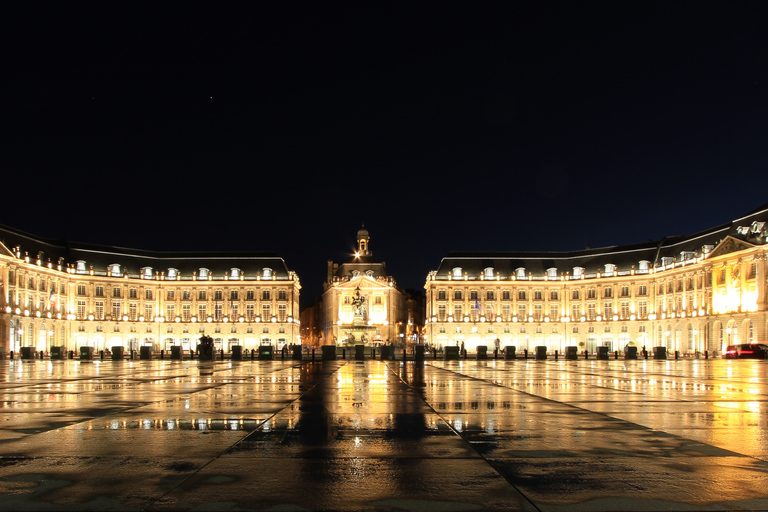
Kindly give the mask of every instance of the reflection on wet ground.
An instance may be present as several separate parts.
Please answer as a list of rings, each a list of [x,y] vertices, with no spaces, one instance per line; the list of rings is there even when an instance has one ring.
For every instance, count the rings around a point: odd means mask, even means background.
[[[683,361],[408,361],[257,361],[202,363],[191,361],[81,362],[80,361],[0,361],[0,510],[465,510],[768,510],[768,418],[768,361],[687,360]]]

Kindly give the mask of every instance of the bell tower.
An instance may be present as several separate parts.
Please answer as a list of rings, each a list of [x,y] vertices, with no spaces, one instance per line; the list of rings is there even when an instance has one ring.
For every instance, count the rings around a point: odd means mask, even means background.
[[[357,234],[358,248],[358,256],[370,256],[371,254],[369,247],[370,241],[370,236],[368,232],[365,228],[363,223],[363,225]]]

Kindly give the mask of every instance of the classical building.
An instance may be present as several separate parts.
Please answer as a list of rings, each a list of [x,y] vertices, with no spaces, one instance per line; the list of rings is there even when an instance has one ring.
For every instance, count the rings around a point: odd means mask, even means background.
[[[453,252],[443,258],[437,270],[429,273],[426,281],[427,321],[425,327],[425,341],[433,346],[464,345],[468,350],[483,344],[491,351],[496,347],[515,346],[518,352],[545,345],[550,352],[572,346],[593,352],[601,345],[620,352],[629,344],[649,350],[657,346],[666,346],[668,353],[722,352],[727,345],[767,339],[766,227],[768,209],[767,205],[731,222],[690,236],[674,236],[641,244],[568,252]]]
[[[328,270],[322,298],[322,344],[351,345],[359,344],[374,345],[391,342],[400,345],[406,342],[405,337],[408,327],[408,314],[405,293],[397,287],[394,279],[386,273],[386,264],[374,258],[370,248],[370,235],[364,227],[357,232],[357,251],[348,262],[340,264],[328,261]]]
[[[98,351],[116,346],[131,350],[150,345],[154,351],[166,350],[175,345],[195,350],[199,336],[206,334],[214,339],[216,349],[227,351],[235,344],[249,350],[261,344],[299,344],[299,278],[288,269],[283,259],[271,253],[164,253],[46,240],[6,227],[0,228],[0,353],[19,352],[21,347],[34,347],[35,351],[47,351],[54,345],[78,352],[80,346],[92,346]]]

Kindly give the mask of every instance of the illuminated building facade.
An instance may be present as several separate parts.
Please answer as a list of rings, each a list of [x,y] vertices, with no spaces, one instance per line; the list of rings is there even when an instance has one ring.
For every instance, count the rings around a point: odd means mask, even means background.
[[[357,251],[350,261],[340,264],[328,261],[328,269],[321,306],[322,310],[323,344],[351,345],[361,344],[370,346],[389,342],[400,344],[404,343],[408,322],[406,294],[396,286],[395,281],[391,276],[387,275],[385,263],[374,258],[370,248],[370,235],[364,227],[357,232]]]
[[[597,346],[608,346],[610,351],[623,351],[628,344],[651,351],[653,347],[666,347],[668,353],[692,354],[705,351],[721,353],[728,344],[767,340],[766,287],[766,225],[768,209],[766,205],[730,223],[689,236],[668,237],[656,242],[570,252],[517,252],[451,253],[442,260],[438,269],[429,273],[425,286],[427,303],[426,342],[437,347],[463,344],[468,350],[483,344],[491,351],[496,347],[515,346],[518,352],[545,345],[550,352],[572,346],[594,353]]]
[[[288,270],[283,259],[271,253],[161,253],[102,246],[48,241],[8,228],[0,227],[0,339],[1,353],[18,352],[23,347],[33,347],[35,351],[49,351],[51,346],[62,346],[77,353],[80,346],[91,346],[98,351],[121,345],[126,351],[149,345],[153,351],[167,350],[175,345],[193,351],[203,333],[214,338],[215,348],[227,352],[234,344],[250,350],[261,344],[299,344],[299,279],[294,272]]]

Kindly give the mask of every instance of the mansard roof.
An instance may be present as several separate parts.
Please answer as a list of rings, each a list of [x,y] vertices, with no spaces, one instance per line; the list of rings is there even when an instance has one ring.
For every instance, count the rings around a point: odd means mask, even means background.
[[[44,239],[12,228],[0,225],[0,250],[9,256],[29,257],[32,262],[40,258],[42,265],[49,261],[54,265],[73,266],[79,261],[84,261],[89,271],[92,267],[96,274],[106,273],[110,265],[119,264],[123,273],[138,275],[141,269],[151,267],[153,271],[166,272],[170,268],[176,269],[183,276],[190,276],[201,268],[206,268],[216,277],[222,277],[234,268],[240,269],[249,277],[254,277],[268,267],[277,279],[287,278],[291,274],[283,259],[272,252],[228,252],[224,251],[202,252],[159,252],[61,240]]]
[[[765,245],[768,225],[768,204],[759,208],[731,222],[687,236],[669,236],[660,240],[634,244],[573,251],[543,252],[508,251],[502,252],[452,252],[443,258],[434,276],[439,279],[447,279],[455,268],[461,268],[461,274],[472,278],[482,275],[486,269],[492,269],[494,276],[508,277],[516,274],[518,269],[524,269],[525,275],[540,279],[550,269],[556,269],[556,276],[573,275],[575,267],[580,267],[587,276],[606,272],[606,265],[614,265],[617,273],[628,273],[633,270],[640,271],[640,261],[646,262],[652,268],[697,258],[708,254],[727,238],[740,240],[753,245]]]

